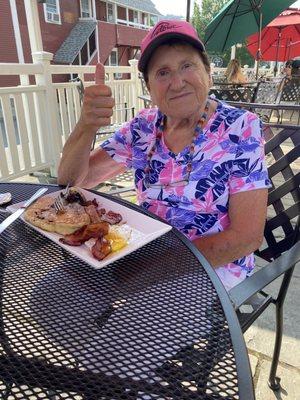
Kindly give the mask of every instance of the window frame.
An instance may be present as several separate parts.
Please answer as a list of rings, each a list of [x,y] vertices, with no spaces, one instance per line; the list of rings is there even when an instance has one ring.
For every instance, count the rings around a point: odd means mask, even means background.
[[[106,8],[107,22],[112,23],[116,23],[115,7],[114,3],[108,2],[106,4]],[[109,20],[109,11],[108,13],[109,7],[111,7],[112,13],[112,20]]]
[[[111,51],[109,55],[109,64],[107,65],[112,66],[116,66],[120,65],[118,63],[118,48],[114,47]],[[116,54],[116,64],[112,64],[111,61],[111,54],[114,53]]]
[[[57,24],[61,25],[62,24],[61,19],[60,7],[60,3],[59,0],[55,0],[56,4],[56,12],[53,13],[53,12],[47,10],[47,0],[46,1],[43,5],[44,7],[44,14],[45,22],[48,23]],[[56,21],[52,19],[48,19],[48,13],[54,15],[58,15],[59,20],[57,21]]]
[[[91,0],[87,0],[88,2],[88,3],[89,13],[88,11],[89,16],[83,16],[83,12],[87,12],[83,10],[82,4],[83,0],[80,0],[80,12],[81,18],[93,18],[93,9]]]

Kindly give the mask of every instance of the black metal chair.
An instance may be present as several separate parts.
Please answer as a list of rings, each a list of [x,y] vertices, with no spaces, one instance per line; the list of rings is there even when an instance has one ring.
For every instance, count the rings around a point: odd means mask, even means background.
[[[268,264],[231,290],[229,294],[238,315],[243,332],[245,332],[270,304],[274,304],[276,308],[276,336],[273,356],[269,378],[269,385],[271,389],[276,390],[280,388],[280,379],[276,375],[281,346],[283,330],[283,306],[295,266],[300,259],[300,236],[299,231],[300,217],[300,171],[296,168],[295,163],[299,158],[300,152],[300,127],[274,124],[265,124],[263,129],[265,136],[268,140],[265,147],[266,156],[269,163],[268,172],[273,185],[269,191],[268,202],[268,216],[264,232],[265,242],[261,249],[257,250],[256,255],[266,261]],[[269,284],[282,275],[282,281],[276,297],[268,292],[265,288]],[[279,183],[278,174],[283,177],[284,183]],[[289,206],[285,201],[288,197]],[[291,149],[286,152],[287,146]]]
[[[114,111],[117,117],[117,119],[122,121],[122,123],[113,123],[109,125],[99,128],[97,132],[93,141],[91,149],[93,150],[95,147],[96,141],[102,138],[104,140],[113,133],[121,127],[123,123],[128,121],[134,117],[134,113],[135,111],[134,107],[128,106],[126,102],[125,102],[121,104],[115,104]]]
[[[281,85],[280,94],[278,99],[278,103],[281,104],[299,105],[300,103],[300,76],[293,76],[290,78],[284,78]],[[295,111],[294,111],[289,115],[287,117],[288,119],[292,119]],[[298,111],[297,120],[297,124],[299,124],[300,120],[300,114]],[[284,117],[284,116],[283,112],[280,116],[280,121],[281,123]]]
[[[142,74],[139,74],[140,84],[141,82],[142,95],[145,96],[150,96],[150,94],[145,81]],[[150,108],[152,107],[152,103],[151,100],[145,99],[145,98],[143,99],[144,103],[144,108]]]
[[[256,253],[256,257],[260,257],[267,264],[241,283],[229,291],[229,295],[236,311],[241,325],[242,331],[246,331],[271,303],[276,306],[276,337],[269,379],[269,386],[274,390],[278,390],[280,386],[280,378],[276,377],[276,372],[278,364],[281,346],[283,330],[283,306],[296,263],[300,260],[300,236],[299,232],[300,218],[300,172],[294,165],[300,154],[300,126],[286,126],[275,124],[265,124],[263,128],[267,142],[265,147],[268,163],[269,176],[273,184],[268,197],[268,216],[264,232],[265,243]],[[178,355],[178,360],[184,364],[187,354],[192,352],[197,363],[204,362],[201,358],[201,349],[187,348]],[[276,298],[265,289],[270,283],[279,277],[283,278]],[[212,365],[220,362],[222,355],[222,348],[213,353],[211,360]],[[285,182],[279,185],[278,174],[282,174]],[[290,151],[284,153],[281,146],[290,147]],[[287,206],[284,201],[287,196],[291,205]]]
[[[300,96],[300,76],[296,76],[289,79],[290,78],[285,78],[283,84],[283,86],[280,98],[280,102],[289,102],[295,104],[299,104]]]
[[[281,90],[283,82],[282,80],[272,80],[268,81],[259,81],[255,97],[253,100],[254,103],[265,104],[277,104],[279,101]],[[251,110],[258,114],[263,122],[269,122],[273,116],[274,110],[267,108],[266,109],[262,108],[254,108]],[[279,123],[279,114],[277,111],[278,119]]]
[[[239,84],[219,83],[215,84],[210,90],[209,94],[216,97],[217,99],[225,101],[234,101],[249,102],[253,102],[256,96],[256,93],[258,89],[258,82],[254,81],[256,82],[251,82],[243,84]]]

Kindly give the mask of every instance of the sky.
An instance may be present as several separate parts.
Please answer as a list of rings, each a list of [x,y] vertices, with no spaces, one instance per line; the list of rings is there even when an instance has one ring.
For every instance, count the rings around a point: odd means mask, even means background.
[[[152,0],[152,1],[155,5],[158,11],[162,13],[163,14],[171,14],[175,15],[186,16],[186,5],[187,1],[185,0]],[[300,0],[299,0],[290,7],[296,7],[300,8]],[[192,12],[194,0],[191,0],[191,14],[193,13]],[[214,0],[217,1],[219,0]]]

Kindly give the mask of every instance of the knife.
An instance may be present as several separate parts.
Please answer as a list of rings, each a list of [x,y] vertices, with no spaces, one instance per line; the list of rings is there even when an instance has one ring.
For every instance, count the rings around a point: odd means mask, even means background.
[[[26,201],[25,202],[20,208],[5,219],[0,225],[0,234],[13,222],[24,212],[26,208],[30,205],[48,190],[48,188],[41,188]]]

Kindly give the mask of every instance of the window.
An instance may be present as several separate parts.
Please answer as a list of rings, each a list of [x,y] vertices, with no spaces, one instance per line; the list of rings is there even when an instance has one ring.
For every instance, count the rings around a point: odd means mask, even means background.
[[[139,22],[138,19],[138,11],[133,11],[133,21],[134,23],[138,23]]]
[[[114,48],[111,52],[109,57],[108,60],[108,65],[111,66],[118,66],[118,52],[117,48]],[[122,73],[114,73],[114,79],[121,79],[122,77]]]
[[[55,23],[59,24],[61,23],[60,14],[59,4],[59,0],[46,0],[46,2],[44,5],[44,9],[45,21],[49,23]]]
[[[154,26],[158,21],[158,16],[156,15],[150,15],[150,26]]]
[[[111,3],[107,3],[107,21],[111,23],[114,23],[115,22],[114,11],[114,5]]]
[[[148,25],[148,15],[144,13],[142,15],[142,22],[144,25]]]
[[[96,33],[95,29],[90,36],[88,41],[89,43],[89,51],[90,57],[92,56],[96,49],[96,38],[95,31]]]
[[[109,65],[112,66],[117,66],[118,64],[118,54],[117,49],[113,49],[110,54],[109,59]]]
[[[84,18],[91,18],[92,16],[92,9],[91,0],[80,0],[81,12],[81,17]]]
[[[87,41],[83,46],[73,62],[74,65],[84,65],[88,64],[94,54],[94,53],[96,49],[95,30],[91,33],[91,34]]]

